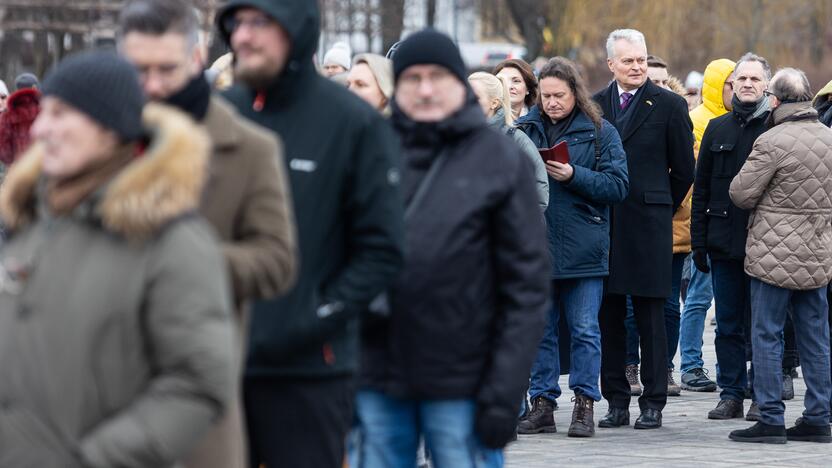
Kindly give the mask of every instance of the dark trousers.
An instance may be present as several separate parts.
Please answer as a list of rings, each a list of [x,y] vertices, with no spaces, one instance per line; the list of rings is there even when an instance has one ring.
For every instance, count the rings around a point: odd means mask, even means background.
[[[746,364],[750,357],[750,278],[745,274],[742,260],[712,260],[711,264],[717,326],[715,334],[715,347],[719,371],[717,375],[717,382],[721,390],[720,399],[730,399],[742,401],[749,381]]]
[[[667,402],[667,346],[664,319],[664,309],[665,299],[630,296],[633,307],[633,311],[640,337],[641,359],[641,379],[644,386],[643,392],[639,400],[639,406],[642,411],[648,408],[662,410]],[[630,387],[625,374],[626,360],[626,336],[624,323],[627,312],[627,295],[607,294],[603,301],[600,316],[602,351],[601,388],[603,397],[609,402],[610,407],[628,408],[630,403]]]
[[[679,347],[681,309],[680,304],[680,291],[682,274],[685,258],[690,254],[684,253],[675,253],[673,257],[671,276],[671,295],[664,304],[664,315],[667,343],[667,369],[674,369],[673,359]],[[633,314],[631,301],[627,301],[628,310],[625,322],[627,337],[627,365],[638,365],[640,361],[639,354],[639,337],[638,328]]]
[[[283,467],[302,468],[341,468],[344,462],[346,437],[351,426],[355,395],[354,379],[349,377],[327,379],[293,380],[254,378],[246,378],[244,382],[244,399],[249,440],[250,466],[256,468],[263,466],[271,468]]]

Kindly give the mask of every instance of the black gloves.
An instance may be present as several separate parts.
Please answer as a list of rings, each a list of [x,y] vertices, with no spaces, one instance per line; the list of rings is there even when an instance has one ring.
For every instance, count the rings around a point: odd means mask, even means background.
[[[475,432],[479,437],[484,446],[490,449],[501,449],[515,436],[518,416],[516,411],[511,411],[497,407],[478,407],[474,425]]]
[[[702,248],[698,248],[693,250],[692,257],[692,261],[695,267],[700,271],[704,273],[709,273],[710,269],[708,263],[708,259],[706,250]]]

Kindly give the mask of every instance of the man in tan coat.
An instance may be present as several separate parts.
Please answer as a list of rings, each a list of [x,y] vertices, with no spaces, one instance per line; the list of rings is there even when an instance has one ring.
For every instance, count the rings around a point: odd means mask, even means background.
[[[766,94],[770,97],[774,127],[760,136],[741,170],[730,184],[730,197],[738,208],[751,210],[746,248],[745,271],[751,277],[752,339],[755,391],[761,414],[760,421],[750,428],[731,432],[730,439],[741,442],[784,443],[788,440],[820,442],[832,442],[830,434],[830,351],[826,288],[832,277],[832,130],[819,122],[817,112],[811,105],[811,89],[805,74],[800,70],[785,68],[776,73]],[[807,390],[803,415],[792,428],[785,429],[781,391],[782,335],[789,303],[792,308],[792,316]]]
[[[296,236],[288,184],[280,147],[274,136],[242,117],[223,99],[213,94],[202,72],[204,62],[199,42],[199,25],[194,8],[188,0],[132,0],[121,12],[118,42],[120,52],[138,68],[144,92],[149,99],[166,102],[183,110],[205,127],[212,140],[212,153],[208,178],[199,211],[214,228],[219,238],[232,283],[233,296],[239,312],[240,349],[244,349],[245,320],[242,314],[246,301],[277,297],[293,285],[297,270]],[[235,468],[245,466],[245,446],[240,406],[233,406],[186,462],[192,468]]]

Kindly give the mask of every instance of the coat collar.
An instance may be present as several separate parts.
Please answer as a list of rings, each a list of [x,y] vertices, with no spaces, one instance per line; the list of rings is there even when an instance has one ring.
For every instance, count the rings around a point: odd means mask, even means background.
[[[212,95],[206,116],[203,123],[211,139],[213,146],[217,149],[222,149],[235,146],[239,143],[240,136],[236,126],[228,124],[240,118],[224,98],[214,95]]]
[[[794,102],[782,104],[773,111],[772,117],[774,125],[778,125],[785,122],[803,120],[818,120],[818,114],[817,110],[813,108],[810,101],[806,101],[802,102]]]
[[[91,212],[107,229],[130,239],[144,239],[155,234],[171,221],[197,209],[206,175],[210,142],[205,132],[183,113],[165,105],[152,103],[146,106],[143,115],[144,126],[153,134],[147,151],[123,170],[80,210]],[[9,229],[18,230],[33,222],[36,217],[35,208],[38,202],[38,187],[42,177],[43,148],[36,144],[11,168],[0,190],[0,216]]]
[[[648,79],[643,86],[642,93],[639,94],[638,99],[629,104],[635,106],[635,113],[622,133],[622,142],[627,141],[644,122],[656,106],[656,101],[655,96],[660,94],[660,88]]]

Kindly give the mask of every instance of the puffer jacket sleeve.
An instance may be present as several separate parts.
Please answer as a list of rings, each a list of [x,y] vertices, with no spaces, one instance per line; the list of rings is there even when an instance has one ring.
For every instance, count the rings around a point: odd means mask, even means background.
[[[740,171],[731,182],[729,192],[730,198],[737,207],[744,209],[754,209],[778,169],[778,151],[774,146],[768,143],[765,137],[758,139]]]
[[[516,164],[512,174],[508,174],[510,181],[510,188],[504,199],[497,205],[491,219],[497,291],[497,316],[494,328],[493,351],[476,400],[480,406],[515,413],[528,382],[528,376],[545,323],[544,313],[548,305],[550,268],[545,229],[539,210],[533,202],[536,198],[530,172],[523,169],[520,164]]]
[[[545,166],[538,150],[534,144],[526,134],[518,129],[513,132],[514,141],[519,145],[523,153],[534,167],[534,173],[537,184],[536,186],[541,208],[543,211],[547,208],[549,200],[549,185],[548,176]]]
[[[248,189],[242,212],[238,216],[237,240],[223,244],[223,253],[228,263],[236,301],[247,299],[269,299],[284,293],[293,285],[297,274],[298,264],[295,225],[288,179],[285,173],[282,150],[273,138],[261,140],[257,147],[250,149],[259,152],[247,169],[251,172],[249,179],[253,183]]]
[[[619,135],[616,129],[608,122],[603,121],[600,140],[601,150],[601,156],[597,170],[575,165],[573,165],[573,177],[565,186],[586,199],[596,203],[611,204],[623,201],[627,196],[629,189],[629,182],[626,155]],[[595,160],[594,143],[591,147],[593,152],[591,160]]]
[[[148,279],[143,310],[145,340],[153,376],[143,391],[124,409],[92,429],[81,441],[80,452],[85,466],[97,468],[127,467],[138,468],[156,468],[170,465],[182,458],[221,415],[231,399],[237,359],[235,351],[231,308],[225,267],[208,227],[194,218],[177,222],[159,238],[147,266]]]

